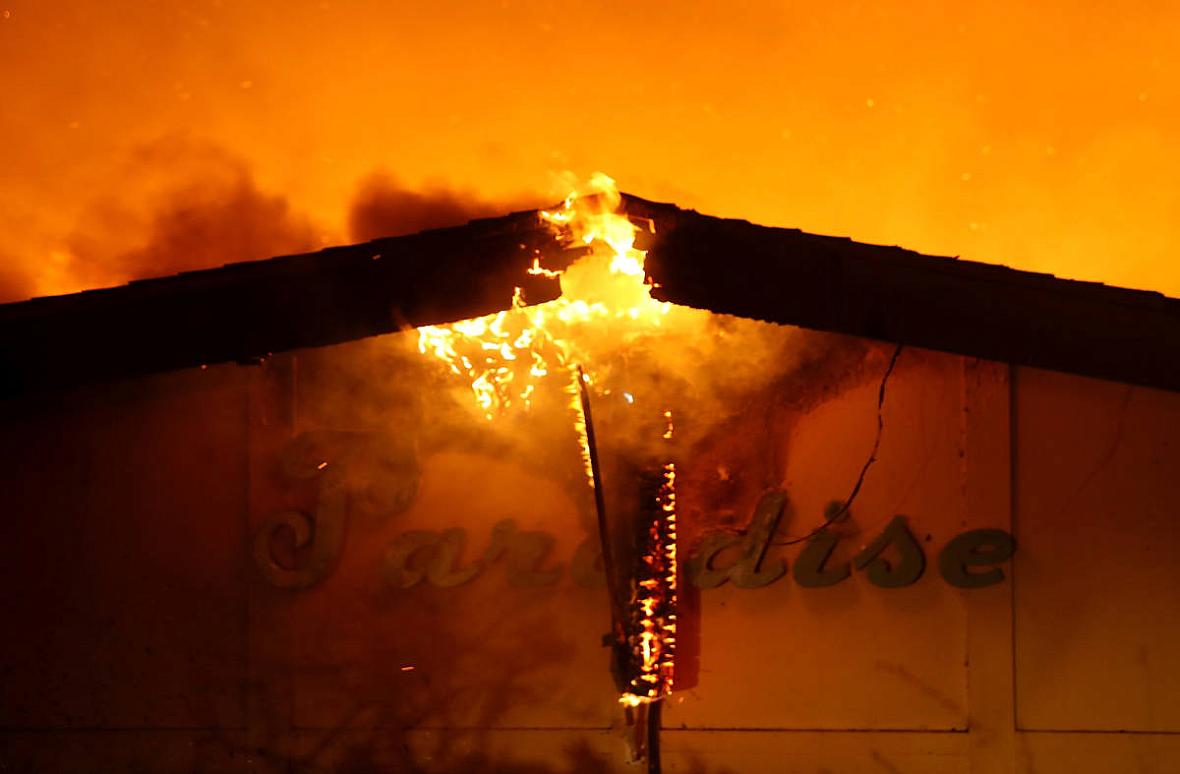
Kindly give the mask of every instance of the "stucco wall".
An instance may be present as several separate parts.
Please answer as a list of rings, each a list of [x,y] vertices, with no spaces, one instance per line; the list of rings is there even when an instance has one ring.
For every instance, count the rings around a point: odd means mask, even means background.
[[[605,592],[576,567],[579,545],[593,535],[591,502],[565,435],[522,423],[499,435],[432,410],[429,398],[380,365],[387,339],[267,360],[258,367],[220,366],[0,405],[0,485],[5,493],[1,652],[0,763],[12,770],[329,770],[594,772],[628,770],[603,635],[608,627]],[[682,675],[663,718],[666,772],[1044,772],[1173,771],[1180,767],[1178,590],[1180,395],[906,349],[887,383],[879,447],[828,566],[850,560],[900,514],[927,559],[921,579],[902,588],[878,588],[860,571],[827,588],[803,588],[791,574],[804,544],[771,545],[759,566],[770,574],[785,559],[786,573],[759,587],[684,588]],[[892,348],[830,339],[853,354],[785,381],[732,417],[686,460],[682,512],[687,553],[707,535],[730,529],[740,544],[715,558],[721,569],[735,560],[759,495],[777,487],[789,497],[773,543],[791,542],[821,523],[828,502],[846,499],[876,440],[879,390]],[[1001,583],[977,589],[958,589],[939,574],[938,554],[955,535],[981,527],[1010,531],[1019,545]],[[412,535],[448,531],[462,545],[448,569],[410,585],[398,552]],[[542,534],[553,544],[537,563],[513,555]],[[507,554],[490,560],[493,534],[509,535]]]

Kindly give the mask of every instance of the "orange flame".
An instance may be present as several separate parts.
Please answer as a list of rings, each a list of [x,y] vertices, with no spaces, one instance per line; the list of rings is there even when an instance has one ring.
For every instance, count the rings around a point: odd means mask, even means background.
[[[451,372],[468,380],[476,406],[489,421],[517,407],[528,410],[542,379],[559,372],[574,379],[571,403],[586,459],[584,423],[577,398],[576,365],[595,361],[586,343],[593,339],[591,325],[607,321],[625,322],[631,330],[661,326],[672,305],[652,300],[644,271],[645,252],[634,247],[636,228],[626,216],[617,212],[621,199],[613,180],[600,173],[593,175],[584,192],[572,192],[558,209],[539,213],[541,220],[553,229],[558,243],[590,250],[564,271],[550,270],[536,257],[528,273],[561,279],[562,295],[555,301],[527,308],[518,288],[509,311],[442,326],[424,326],[418,329],[420,352],[444,362]]]

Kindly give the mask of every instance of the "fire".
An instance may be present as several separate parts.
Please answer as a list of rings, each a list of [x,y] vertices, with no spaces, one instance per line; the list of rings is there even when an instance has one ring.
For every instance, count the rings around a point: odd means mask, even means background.
[[[634,583],[631,608],[632,632],[629,641],[634,669],[628,690],[619,698],[622,704],[632,706],[657,701],[670,693],[674,683],[674,659],[676,643],[677,563],[676,499],[675,490],[676,471],[674,462],[664,464],[660,484],[650,514],[642,565]],[[664,412],[669,421],[667,438],[671,437],[671,412]]]
[[[590,435],[586,387],[590,380],[580,366],[571,370],[573,378],[566,390],[571,396],[570,405],[575,417],[574,427],[578,440],[584,470],[589,484],[592,489],[597,487]]]
[[[617,345],[618,337],[595,335],[601,328],[624,323],[630,332],[661,327],[672,305],[652,300],[644,269],[645,252],[634,247],[637,228],[626,216],[617,212],[621,199],[612,179],[597,173],[584,193],[572,192],[557,210],[540,212],[540,218],[553,229],[557,240],[564,247],[585,249],[589,252],[563,271],[546,268],[537,257],[529,273],[561,278],[562,295],[556,301],[528,308],[518,289],[509,311],[443,326],[419,327],[419,351],[443,361],[454,374],[467,379],[477,406],[488,421],[519,407],[527,412],[542,379],[558,373],[577,385],[576,378],[606,383],[606,373],[576,375],[576,369],[596,360],[592,351],[596,342],[609,337]]]
[[[587,252],[564,270],[549,269],[536,257],[529,273],[559,278],[563,293],[556,301],[528,308],[517,289],[510,311],[444,326],[419,328],[419,350],[444,362],[452,373],[468,381],[476,404],[488,421],[517,408],[528,411],[542,380],[557,374],[567,378],[566,388],[587,479],[601,506],[589,412],[589,386],[594,383],[604,395],[616,389],[630,406],[636,398],[626,385],[616,385],[605,364],[618,346],[663,328],[672,306],[652,299],[644,267],[645,252],[635,247],[637,227],[618,211],[621,199],[612,179],[600,174],[593,177],[586,193],[572,192],[558,209],[539,213],[562,246]],[[616,614],[624,631],[628,682],[620,701],[628,707],[659,700],[672,690],[676,635],[676,539],[675,464],[667,461],[654,481],[644,477],[646,497],[639,519],[647,519],[640,540],[640,567],[636,568],[627,610]],[[672,411],[663,411],[665,446],[673,438]],[[598,369],[593,375],[587,370],[592,364]]]

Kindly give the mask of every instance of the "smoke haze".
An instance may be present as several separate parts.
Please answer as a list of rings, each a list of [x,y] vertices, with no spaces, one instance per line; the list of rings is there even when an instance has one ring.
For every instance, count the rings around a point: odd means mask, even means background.
[[[135,280],[312,250],[347,239],[361,241],[462,224],[472,219],[530,207],[523,201],[484,201],[471,191],[452,190],[437,184],[418,191],[402,186],[390,172],[376,172],[361,181],[350,203],[348,236],[324,232],[309,215],[294,210],[285,196],[261,188],[246,160],[212,143],[173,136],[135,147],[118,167],[117,184],[91,198],[57,248],[42,262],[22,262],[0,254],[0,302],[116,285]]]

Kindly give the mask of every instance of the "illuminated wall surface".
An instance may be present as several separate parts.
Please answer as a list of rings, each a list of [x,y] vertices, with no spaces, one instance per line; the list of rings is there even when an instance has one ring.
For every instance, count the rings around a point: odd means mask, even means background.
[[[0,764],[8,770],[570,772],[626,771],[616,698],[601,637],[609,627],[606,596],[579,545],[593,534],[593,507],[569,424],[558,411],[489,422],[466,406],[449,382],[396,335],[270,358],[262,366],[218,366],[4,403],[0,446],[6,579],[1,588]],[[826,567],[841,568],[900,515],[925,559],[924,573],[910,586],[880,588],[864,570],[823,588],[798,579],[803,544],[780,546],[821,524],[828,503],[846,498],[875,440],[879,388],[893,350],[871,342],[782,328],[778,335],[810,356],[775,380],[721,417],[681,415],[695,442],[680,462],[682,544],[687,555],[728,533],[737,544],[713,556],[711,588],[693,588],[702,571],[686,562],[678,685],[664,712],[664,767],[667,772],[1172,772],[1180,767],[1180,620],[1177,616],[1180,398],[1174,393],[905,349],[886,385],[879,450]],[[994,585],[960,589],[940,572],[939,555],[955,536],[983,527],[1010,532],[1019,546]],[[760,497],[776,487],[788,501],[755,574],[738,572],[745,529]],[[604,443],[626,430],[626,410],[601,397]],[[409,547],[440,542],[459,548],[447,562]]]

